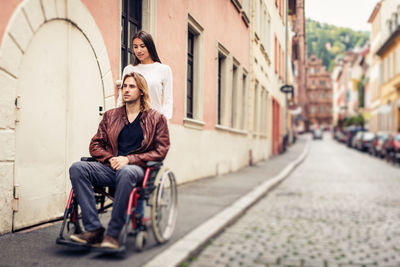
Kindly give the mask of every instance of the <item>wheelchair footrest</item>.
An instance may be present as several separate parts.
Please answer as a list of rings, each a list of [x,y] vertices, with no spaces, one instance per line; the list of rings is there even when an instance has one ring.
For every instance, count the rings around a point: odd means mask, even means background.
[[[118,249],[108,248],[96,247],[92,247],[92,250],[90,251],[97,252],[107,254],[116,254],[124,252],[126,250],[126,246],[125,245],[121,245]]]
[[[59,236],[56,240],[56,244],[72,247],[88,248],[88,249],[93,247],[91,246],[86,244],[82,244],[71,240],[60,237]]]
[[[121,245],[118,249],[106,248],[96,247],[90,246],[92,245],[83,244],[67,239],[60,237],[56,239],[56,244],[62,245],[70,247],[82,248],[89,249],[94,252],[98,252],[108,254],[115,254],[124,252],[126,250],[126,246],[125,245]]]

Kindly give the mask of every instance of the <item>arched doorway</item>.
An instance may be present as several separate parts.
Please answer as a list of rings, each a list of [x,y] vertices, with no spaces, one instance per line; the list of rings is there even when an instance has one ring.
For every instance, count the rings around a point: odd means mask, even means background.
[[[66,192],[70,187],[68,169],[72,162],[78,160],[82,156],[88,155],[88,146],[91,137],[95,134],[100,117],[99,112],[99,107],[104,107],[104,98],[100,70],[94,53],[90,44],[82,32],[70,22],[65,20],[52,20],[38,29],[25,53],[20,66],[20,75],[17,88],[18,104],[16,130],[15,174],[14,180],[18,193],[18,210],[14,212],[13,225],[13,230],[49,220],[61,215],[63,211],[66,198]]]

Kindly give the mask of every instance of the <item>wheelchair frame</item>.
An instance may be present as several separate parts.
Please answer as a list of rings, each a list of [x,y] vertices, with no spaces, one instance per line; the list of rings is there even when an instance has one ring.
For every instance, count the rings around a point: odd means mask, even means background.
[[[126,222],[120,234],[120,244],[119,249],[95,248],[88,244],[83,244],[64,238],[65,229],[72,234],[78,234],[83,231],[80,221],[81,217],[78,208],[78,203],[76,199],[72,187],[71,189],[65,210],[59,235],[56,240],[56,244],[74,247],[90,248],[100,252],[113,253],[118,253],[126,250],[126,240],[128,235],[134,235],[136,238],[136,247],[138,251],[142,251],[146,243],[147,235],[147,224],[150,222],[153,234],[158,244],[166,243],[171,237],[175,227],[177,215],[177,189],[176,180],[173,172],[163,167],[163,163],[151,161],[147,163],[144,178],[141,186],[137,186],[131,191],[126,212]],[[104,213],[113,203],[105,204],[106,198],[114,201],[112,189],[110,186],[107,193],[106,187],[99,187],[93,186],[95,197],[98,208],[98,213]],[[139,198],[143,199],[147,206],[151,206],[151,214],[150,218],[141,216],[137,211],[137,203]],[[164,208],[169,205],[168,214],[163,214]],[[85,157],[80,160],[87,161],[93,161],[93,159]],[[163,219],[167,219],[166,223],[161,222]],[[170,200],[163,199],[169,196]],[[73,225],[73,233],[70,228]]]

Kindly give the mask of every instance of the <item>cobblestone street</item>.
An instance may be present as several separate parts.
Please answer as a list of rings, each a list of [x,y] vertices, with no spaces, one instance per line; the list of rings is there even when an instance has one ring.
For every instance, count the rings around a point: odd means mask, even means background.
[[[190,266],[336,266],[400,266],[400,167],[387,164],[382,160],[349,148],[333,140],[326,132],[323,141],[311,141],[309,155],[301,165],[276,188],[251,208],[241,218],[208,244],[190,264]]]

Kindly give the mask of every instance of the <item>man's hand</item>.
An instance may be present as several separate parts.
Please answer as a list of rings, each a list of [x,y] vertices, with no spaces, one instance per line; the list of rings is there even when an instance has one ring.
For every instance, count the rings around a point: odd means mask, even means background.
[[[129,163],[129,161],[127,157],[125,156],[119,156],[117,157],[113,157],[109,159],[110,165],[111,163],[111,168],[115,170],[118,170]]]

